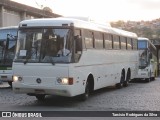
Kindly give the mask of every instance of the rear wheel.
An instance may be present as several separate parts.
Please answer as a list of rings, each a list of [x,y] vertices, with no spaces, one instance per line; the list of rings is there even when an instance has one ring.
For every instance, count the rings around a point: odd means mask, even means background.
[[[118,83],[116,84],[116,88],[120,89],[120,87],[121,89],[124,83],[125,78],[125,74],[124,69],[121,73],[120,83]]]
[[[130,70],[128,70],[126,79],[123,84],[124,87],[127,87],[130,80]]]

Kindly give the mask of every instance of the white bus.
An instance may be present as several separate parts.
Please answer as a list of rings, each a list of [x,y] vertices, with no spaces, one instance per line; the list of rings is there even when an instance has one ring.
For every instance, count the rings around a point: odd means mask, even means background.
[[[68,96],[70,97],[79,95],[81,99],[86,100],[90,92],[111,85],[115,85],[119,88],[122,86],[127,86],[129,80],[133,78],[137,75],[138,71],[138,61],[137,38],[137,34],[129,32],[120,30],[113,28],[104,26],[94,23],[76,19],[72,18],[52,18],[50,19],[40,19],[28,20],[22,21],[19,25],[18,37],[17,44],[16,55],[13,64],[14,74],[13,91],[16,93],[25,93],[29,95],[35,96],[39,100],[43,100],[45,97],[45,95],[51,95],[53,94],[63,96]],[[58,55],[57,54],[60,48],[60,44],[63,44],[62,52],[66,55]],[[71,52],[66,54],[66,49]]]
[[[145,80],[146,82],[150,82],[150,80],[154,80],[157,75],[157,50],[156,48],[151,42],[148,38],[144,38],[140,37],[138,38],[138,42],[139,58],[139,67],[137,79],[138,78],[142,80]]]
[[[12,85],[12,64],[15,54],[16,38],[17,34],[18,26],[14,26],[12,27],[6,27],[0,28],[0,81],[4,82],[8,82],[11,87]]]

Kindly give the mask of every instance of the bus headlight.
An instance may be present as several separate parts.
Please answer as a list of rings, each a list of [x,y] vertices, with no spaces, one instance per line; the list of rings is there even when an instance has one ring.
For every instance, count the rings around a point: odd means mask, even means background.
[[[13,80],[14,82],[21,81],[22,81],[22,77],[18,76],[13,76]]]
[[[73,78],[57,78],[57,83],[63,85],[72,85],[73,83]]]

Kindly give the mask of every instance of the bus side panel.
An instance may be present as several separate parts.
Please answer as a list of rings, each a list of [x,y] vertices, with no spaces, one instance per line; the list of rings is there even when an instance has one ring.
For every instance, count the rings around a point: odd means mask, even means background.
[[[70,72],[70,76],[74,76],[75,80],[76,80],[75,85],[77,89],[77,94],[80,93],[84,93],[85,87],[84,81],[86,82],[87,79],[90,74],[92,74],[94,78],[94,88],[95,90],[103,87],[114,85],[120,82],[121,75],[122,69],[125,69],[125,73],[127,74],[127,71],[129,67],[131,70],[131,78],[133,78],[135,77],[137,73],[138,61],[138,55],[137,51],[130,51],[112,50],[90,50],[88,49],[87,51],[83,51],[83,55],[82,55],[80,60],[79,63],[75,63],[71,69],[69,70]]]

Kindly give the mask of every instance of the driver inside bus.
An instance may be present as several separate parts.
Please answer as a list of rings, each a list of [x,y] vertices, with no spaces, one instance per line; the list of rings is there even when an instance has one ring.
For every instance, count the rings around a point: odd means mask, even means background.
[[[67,49],[64,47],[63,48],[63,44],[60,44],[60,49],[57,54],[57,56],[68,56],[71,52]]]

